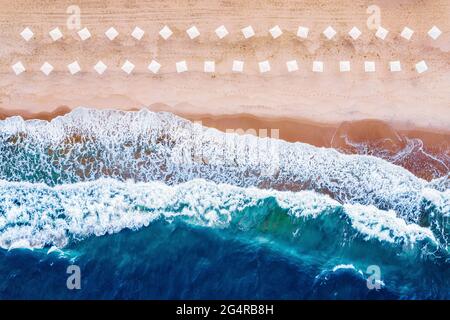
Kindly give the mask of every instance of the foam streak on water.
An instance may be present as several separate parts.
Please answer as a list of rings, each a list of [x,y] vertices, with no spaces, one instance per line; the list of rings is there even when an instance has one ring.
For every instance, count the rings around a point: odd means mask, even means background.
[[[253,188],[245,188],[199,180],[195,180],[170,187],[162,182],[136,183],[130,181],[122,182],[110,179],[101,179],[94,182],[85,182],[51,187],[44,184],[21,183],[0,181],[0,246],[4,248],[26,247],[37,248],[48,246],[64,247],[72,240],[80,240],[93,235],[97,236],[119,232],[124,228],[137,229],[144,227],[159,219],[166,221],[181,220],[191,224],[215,228],[225,228],[232,227],[241,230],[254,230],[261,227],[261,221],[265,220],[271,215],[278,215],[282,220],[288,217],[305,221],[317,221],[336,229],[330,235],[334,241],[341,236],[341,226],[350,226],[350,233],[366,241],[374,241],[396,247],[422,247],[424,243],[429,244],[431,252],[440,247],[446,251],[430,229],[407,223],[392,211],[382,211],[372,206],[353,205],[349,204],[342,205],[327,196],[310,191],[286,192]],[[270,232],[281,233],[292,229],[291,222],[286,222],[287,229],[274,227]],[[302,233],[304,226],[300,224],[298,232]]]

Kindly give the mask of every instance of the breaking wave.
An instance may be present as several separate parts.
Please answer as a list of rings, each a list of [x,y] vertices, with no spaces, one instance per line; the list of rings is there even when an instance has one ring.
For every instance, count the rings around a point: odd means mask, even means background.
[[[447,248],[448,225],[442,223],[442,207],[450,205],[434,190],[427,190],[429,201],[426,210],[435,210],[429,223],[440,236],[435,235],[432,229],[413,224],[408,224],[392,211],[383,211],[371,206],[341,204],[325,195],[321,195],[311,191],[290,192],[239,187],[200,180],[194,180],[173,186],[169,186],[161,182],[123,182],[110,179],[101,179],[96,181],[54,186],[21,182],[0,181],[0,246],[7,249],[19,247],[40,248],[48,246],[64,247],[72,241],[78,241],[93,235],[98,236],[115,233],[126,228],[136,230],[148,225],[157,220],[171,221],[180,220],[194,225],[217,228],[230,228],[247,231],[256,230],[301,242],[306,241],[311,245],[313,238],[320,239],[314,232],[323,237],[333,236],[328,244],[322,240],[314,245],[327,246],[326,251],[351,245],[356,241],[392,246],[397,250],[413,250],[421,256],[431,252],[434,256],[441,251],[446,254]],[[319,230],[313,230],[317,224],[321,226]]]
[[[318,148],[303,143],[289,143],[281,140],[222,132],[199,125],[167,113],[154,113],[147,110],[128,112],[79,108],[65,116],[56,118],[49,122],[36,120],[26,121],[19,117],[12,117],[0,122],[0,179],[8,181],[24,181],[54,185],[91,181],[103,178],[113,178],[120,181],[131,179],[140,182],[161,181],[173,185],[198,178],[237,186],[296,191],[311,190],[328,195],[343,204],[373,205],[381,210],[394,210],[398,216],[412,222],[418,222],[428,214],[424,210],[424,190],[436,189],[448,204],[448,194],[442,194],[448,185],[448,176],[428,183],[402,168],[372,156],[344,155],[332,149]]]

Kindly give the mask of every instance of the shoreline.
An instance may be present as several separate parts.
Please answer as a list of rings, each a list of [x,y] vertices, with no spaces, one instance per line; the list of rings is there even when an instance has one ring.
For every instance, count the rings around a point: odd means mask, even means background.
[[[398,123],[385,121],[374,118],[368,118],[357,120],[347,120],[340,122],[323,122],[311,119],[303,118],[291,118],[276,116],[260,116],[250,113],[218,114],[186,112],[162,103],[158,103],[148,106],[129,108],[98,108],[94,106],[80,106],[72,108],[67,106],[60,106],[47,111],[41,110],[33,112],[18,108],[0,108],[0,120],[15,116],[19,116],[26,120],[31,120],[35,119],[49,121],[59,116],[63,116],[69,113],[76,108],[81,107],[104,110],[128,111],[133,112],[143,109],[147,109],[153,112],[168,112],[191,121],[202,121],[206,127],[212,127],[224,132],[228,129],[278,129],[283,128],[280,132],[280,139],[290,142],[302,141],[305,137],[301,131],[295,132],[299,129],[298,125],[314,130],[319,130],[327,133],[326,137],[331,139],[334,132],[344,124],[361,123],[361,124],[374,123],[382,124],[404,134],[419,135],[430,138],[435,135],[450,138],[450,128],[446,130],[439,127],[425,127],[415,126],[410,123]],[[327,143],[309,143],[318,146],[327,146]],[[312,133],[310,139],[317,138]],[[367,135],[371,135],[371,132],[366,132]]]
[[[195,106],[187,104],[179,104],[172,106],[162,103],[155,103],[148,106],[136,107],[99,107],[95,105],[81,105],[74,107],[70,107],[66,105],[61,105],[57,107],[48,109],[39,108],[35,111],[29,111],[19,107],[7,108],[0,107],[0,120],[15,116],[20,116],[25,120],[31,120],[33,119],[49,121],[55,118],[69,113],[73,110],[82,107],[103,110],[132,111],[138,111],[141,109],[147,109],[153,112],[168,112],[192,121],[202,121],[212,125],[206,125],[225,131],[224,129],[271,128],[278,128],[283,125],[287,124],[289,128],[295,125],[301,125],[317,127],[334,131],[344,123],[355,123],[368,121],[384,123],[401,132],[419,132],[447,136],[450,138],[450,128],[446,128],[429,126],[420,126],[410,122],[390,121],[370,117],[359,119],[351,119],[340,121],[321,121],[316,119],[304,117],[287,117],[275,115],[268,116],[245,112],[233,113],[220,113],[194,112]],[[289,132],[294,129],[290,129],[288,134],[283,134],[283,140],[293,142],[298,141],[289,137],[295,136],[295,132]],[[259,125],[254,126],[248,125],[254,121]],[[197,108],[203,111],[205,108]],[[224,123],[230,124],[226,127]],[[279,124],[278,127],[273,124]]]
[[[375,156],[404,167],[419,177],[429,180],[447,175],[450,167],[450,133],[437,129],[410,128],[406,129],[397,128],[393,125],[376,119],[369,119],[331,124],[315,122],[311,120],[302,120],[279,118],[275,117],[269,118],[260,117],[249,114],[240,114],[216,116],[208,114],[191,114],[180,112],[173,112],[173,108],[168,108],[163,104],[158,104],[147,109],[153,112],[169,112],[191,121],[199,121],[203,126],[217,129],[223,132],[237,130],[241,130],[251,134],[260,130],[266,130],[269,137],[271,130],[278,130],[278,138],[285,141],[306,143],[318,147],[333,148],[343,153],[350,154],[367,154]],[[66,106],[61,106],[50,112],[31,112],[23,110],[0,109],[0,120],[13,116],[20,116],[26,120],[37,119],[49,121],[59,116],[63,116],[74,110]],[[120,111],[138,111],[138,108]],[[418,145],[410,144],[416,140]],[[406,151],[409,153],[398,156]]]

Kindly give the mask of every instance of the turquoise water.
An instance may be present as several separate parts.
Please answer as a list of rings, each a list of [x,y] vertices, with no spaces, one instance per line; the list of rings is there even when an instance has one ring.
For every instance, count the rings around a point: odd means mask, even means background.
[[[404,169],[373,157],[342,155],[334,150],[243,136],[227,135],[214,130],[193,127],[191,123],[169,114],[100,111],[81,109],[48,123],[11,118],[0,122],[0,299],[132,299],[444,299],[450,297],[449,238],[450,194],[448,176],[429,182],[419,179]],[[81,289],[69,290],[66,285],[70,265],[79,266]]]

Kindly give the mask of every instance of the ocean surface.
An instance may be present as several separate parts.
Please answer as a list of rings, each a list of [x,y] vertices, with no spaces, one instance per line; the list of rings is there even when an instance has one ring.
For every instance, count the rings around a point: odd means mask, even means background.
[[[218,132],[167,113],[154,113],[147,110],[127,112],[81,108],[49,122],[12,117],[0,122],[0,299],[370,299],[450,299],[450,187],[449,174],[431,181],[422,180],[405,169],[373,156],[345,155],[335,150],[268,138]],[[79,269],[80,288],[70,289],[68,283],[73,266]]]

